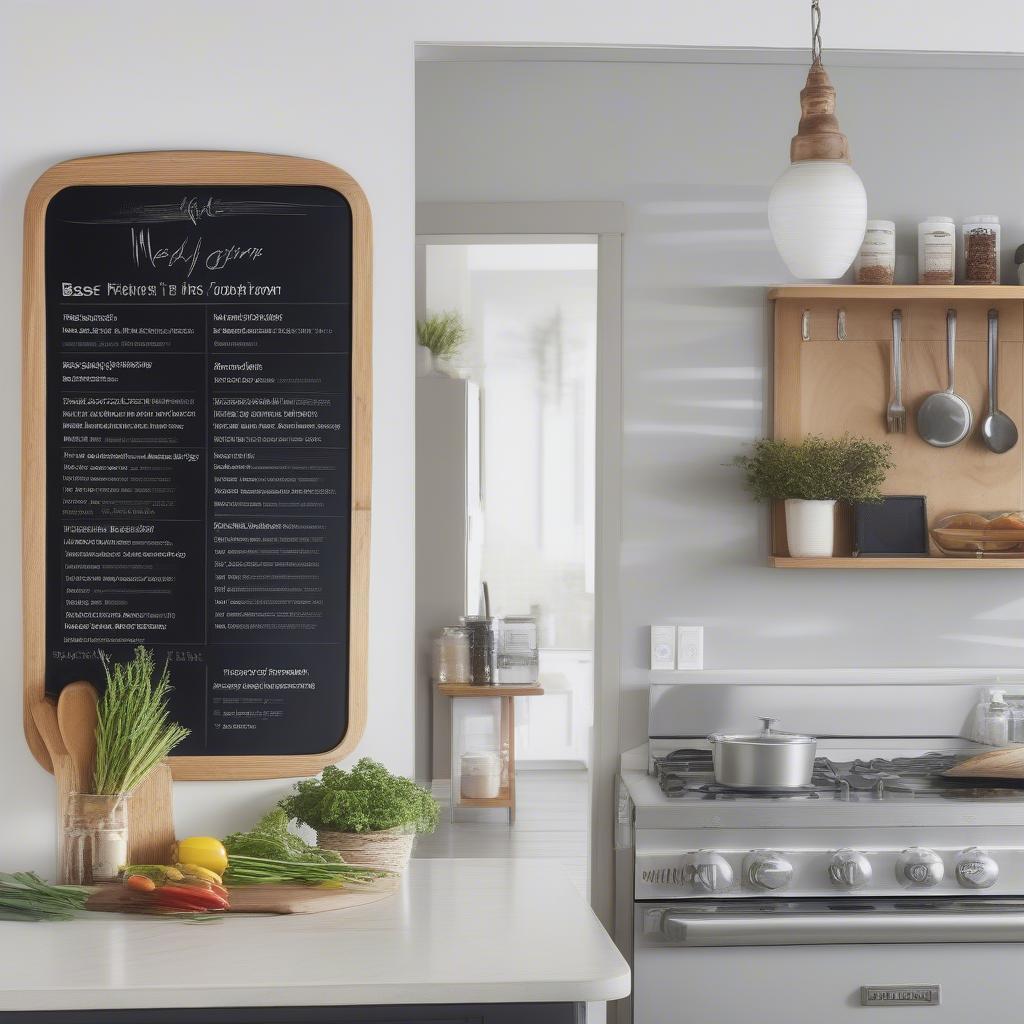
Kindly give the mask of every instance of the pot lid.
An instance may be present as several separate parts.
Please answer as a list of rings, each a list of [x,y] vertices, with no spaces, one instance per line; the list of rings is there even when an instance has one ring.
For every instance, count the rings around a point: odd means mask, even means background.
[[[761,745],[807,745],[816,743],[815,737],[800,734],[776,731],[774,727],[778,719],[759,716],[763,724],[762,732],[755,734],[729,734],[715,733],[708,737],[709,742],[747,743]]]

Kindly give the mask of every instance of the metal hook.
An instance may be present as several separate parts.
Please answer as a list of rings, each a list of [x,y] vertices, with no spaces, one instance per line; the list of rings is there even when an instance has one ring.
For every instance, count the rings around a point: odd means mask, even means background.
[[[804,309],[802,313],[801,324],[801,337],[803,342],[810,342],[811,338],[810,327],[810,309]]]

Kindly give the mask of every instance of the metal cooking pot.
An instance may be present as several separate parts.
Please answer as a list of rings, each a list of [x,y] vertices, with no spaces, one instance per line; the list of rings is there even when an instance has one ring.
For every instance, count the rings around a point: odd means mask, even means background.
[[[712,750],[715,780],[722,785],[735,788],[760,790],[797,788],[807,786],[811,783],[816,752],[816,739],[810,736],[774,731],[776,719],[763,717],[764,728],[760,734],[711,734],[708,738]]]

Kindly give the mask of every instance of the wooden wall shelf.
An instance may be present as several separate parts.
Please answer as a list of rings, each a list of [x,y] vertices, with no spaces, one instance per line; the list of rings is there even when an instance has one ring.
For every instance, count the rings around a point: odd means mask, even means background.
[[[845,300],[883,300],[894,303],[929,299],[955,303],[961,301],[1024,301],[1024,286],[1014,285],[981,286],[973,285],[793,285],[771,289],[768,294],[769,300],[790,299]]]
[[[895,465],[883,487],[886,495],[926,495],[929,526],[945,515],[966,511],[989,512],[1024,510],[1024,442],[1002,456],[993,454],[981,442],[978,429],[987,405],[987,314],[990,307],[999,313],[999,406],[1024,430],[1024,286],[914,286],[796,285],[769,291],[774,310],[773,404],[772,431],[774,437],[796,442],[810,433],[833,437],[849,433],[892,445]],[[915,569],[988,570],[1024,569],[1024,559],[945,558],[934,548],[928,558],[857,558],[853,556],[852,512],[848,509],[837,509],[836,539],[832,559],[792,559],[789,554],[781,501],[772,510],[770,565],[775,568],[812,569]],[[962,444],[944,450],[930,446],[916,434],[916,410],[925,396],[946,387],[946,310],[957,309],[956,386],[974,412],[974,430]],[[903,328],[903,399],[908,412],[906,433],[886,433],[885,411],[889,396],[893,309],[901,309]]]
[[[926,570],[965,570],[976,569],[989,570],[1024,569],[1024,559],[992,558],[910,557],[869,557],[797,558],[785,556],[771,556],[770,563],[772,568],[813,570],[888,570],[901,569]]]

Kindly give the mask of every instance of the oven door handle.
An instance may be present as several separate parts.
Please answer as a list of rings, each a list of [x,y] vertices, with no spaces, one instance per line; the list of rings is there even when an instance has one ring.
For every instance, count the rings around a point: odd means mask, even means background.
[[[653,910],[647,912],[661,921],[647,920],[645,930],[660,944],[692,947],[893,943],[1024,942],[1024,912],[876,912],[799,914],[795,913],[736,915],[690,914],[675,911]]]

